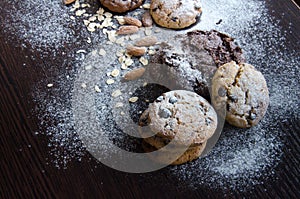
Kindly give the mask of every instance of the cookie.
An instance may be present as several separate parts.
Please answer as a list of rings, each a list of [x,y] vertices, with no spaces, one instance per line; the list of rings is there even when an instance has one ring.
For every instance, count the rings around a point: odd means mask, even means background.
[[[262,119],[266,112],[269,104],[269,94],[266,82],[264,77],[261,72],[257,71],[252,65],[244,63],[245,64],[238,64],[233,61],[218,68],[212,80],[212,102],[215,108],[218,110],[224,109],[226,106],[226,121],[232,125],[242,128],[246,128],[251,127],[255,125]]]
[[[199,144],[204,142],[212,136],[216,129],[217,125],[217,115],[213,108],[205,99],[193,92],[182,90],[177,90],[168,92],[157,98],[155,102],[151,103],[143,116],[148,115],[147,119],[141,118],[142,122],[147,121],[148,126],[154,134],[161,138],[172,139],[179,145],[189,146],[192,144]]]
[[[170,1],[168,0],[152,0],[150,6],[150,13],[155,22],[159,25],[163,27],[174,29],[182,29],[191,26],[191,25],[196,23],[198,18],[199,18],[202,11],[201,8],[202,7],[199,0],[174,0]]]
[[[113,12],[122,13],[133,10],[137,8],[142,5],[143,1],[144,0],[100,0],[101,4],[108,9]]]
[[[155,82],[158,82],[171,90],[189,90],[195,92],[208,100],[210,99],[209,89],[211,80],[215,72],[219,66],[234,60],[238,63],[244,63],[245,61],[242,50],[235,42],[233,38],[223,33],[214,30],[208,31],[203,31],[197,30],[189,32],[186,34],[181,34],[169,39],[168,43],[162,43],[157,50],[157,53],[150,58],[151,67],[149,67],[147,72]]]
[[[147,155],[153,160],[163,164],[168,163],[171,161],[174,154],[172,151],[159,151],[161,152],[154,154],[149,152],[152,152],[157,150],[157,149],[149,144],[143,141],[142,146],[145,152],[150,153]],[[206,144],[206,142],[205,142],[200,145],[200,146],[188,148],[180,157],[170,164],[173,165],[177,165],[181,164],[197,159],[201,155],[205,148]]]

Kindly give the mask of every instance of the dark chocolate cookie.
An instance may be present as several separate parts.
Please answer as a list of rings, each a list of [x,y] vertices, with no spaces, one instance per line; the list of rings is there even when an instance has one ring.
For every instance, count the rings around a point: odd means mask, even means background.
[[[234,39],[227,35],[214,30],[209,31],[205,31],[195,30],[182,35],[178,35],[168,41],[168,43],[162,43],[154,56],[151,57],[150,61],[151,67],[148,67],[149,72],[154,79],[158,82],[172,90],[178,89],[194,91],[206,99],[210,99],[209,90],[212,77],[219,66],[234,60],[238,63],[243,63],[245,60],[243,56],[242,50],[239,46],[235,44]]]

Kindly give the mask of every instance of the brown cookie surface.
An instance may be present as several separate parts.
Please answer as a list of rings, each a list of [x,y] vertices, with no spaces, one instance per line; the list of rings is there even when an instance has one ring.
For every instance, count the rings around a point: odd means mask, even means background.
[[[167,0],[152,0],[150,6],[150,12],[155,22],[159,25],[163,27],[175,29],[180,29],[188,27],[197,22],[197,18],[200,17],[201,11],[202,13],[201,7],[202,7],[199,0],[171,0],[173,1]]]
[[[107,8],[111,11],[119,13],[123,13],[128,11],[133,10],[137,8],[141,5],[142,5],[143,1],[144,0],[100,0],[101,4],[105,7]]]
[[[269,104],[269,93],[265,79],[261,72],[257,71],[252,65],[244,63],[245,64],[236,64],[233,60],[232,62],[225,64],[218,69],[215,74],[212,81],[212,102],[215,108],[219,110],[226,108],[226,121],[231,124],[235,126],[243,128],[247,128],[255,125],[262,119],[266,112]]]
[[[170,139],[157,136],[151,136],[153,137],[144,138],[144,141],[158,149],[162,148],[173,140]],[[179,145],[181,144],[174,142],[176,143],[173,143],[175,147],[182,147],[185,145]],[[192,147],[193,147],[201,145],[201,143],[197,143],[197,144],[194,143],[189,146]],[[176,150],[175,148],[174,150]]]
[[[149,152],[152,152],[157,150],[157,149],[149,144],[145,142],[143,142],[142,146],[146,153],[147,152],[149,156],[152,160],[165,164],[173,160],[174,152],[170,151],[159,151],[161,152],[154,154]],[[200,156],[204,150],[206,145],[206,141],[199,146],[193,147],[188,148],[182,155],[173,162],[170,164],[173,165],[177,165],[181,164],[194,160]]]

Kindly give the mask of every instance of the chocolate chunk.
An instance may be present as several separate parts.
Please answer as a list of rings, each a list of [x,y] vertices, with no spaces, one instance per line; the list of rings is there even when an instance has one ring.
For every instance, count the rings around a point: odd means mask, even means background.
[[[169,118],[172,114],[170,110],[166,108],[160,108],[159,111],[158,115],[163,118]]]
[[[212,119],[210,118],[205,118],[206,125],[208,125],[208,126],[212,123]]]
[[[171,98],[170,96],[169,103],[173,104],[177,102],[179,100],[174,96],[172,96]]]
[[[159,102],[163,101],[164,97],[163,96],[159,96],[156,100],[158,102]]]
[[[220,89],[219,87],[218,94],[220,97],[224,97],[226,95],[226,91],[225,88],[221,87]]]
[[[255,113],[250,113],[250,118],[251,120],[255,120],[257,116],[256,115]]]
[[[236,103],[237,101],[238,103],[238,97],[234,95],[229,95],[228,98],[232,101]]]

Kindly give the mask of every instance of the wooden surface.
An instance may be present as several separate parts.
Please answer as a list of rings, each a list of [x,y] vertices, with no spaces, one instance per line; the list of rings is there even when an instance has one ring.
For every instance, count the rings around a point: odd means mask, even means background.
[[[222,198],[226,193],[228,197],[275,198],[300,198],[299,167],[299,138],[292,138],[291,149],[285,148],[282,164],[275,169],[280,177],[279,179],[257,186],[249,193],[245,192],[235,193],[229,190],[225,193],[202,188],[195,190],[183,190],[177,187],[164,186],[157,182],[151,182],[151,174],[129,174],[116,171],[100,164],[86,152],[81,162],[75,160],[70,162],[67,169],[59,169],[48,161],[51,157],[48,150],[49,137],[35,134],[40,125],[37,116],[34,111],[37,103],[33,101],[32,92],[33,85],[43,79],[56,77],[54,73],[49,74],[45,66],[45,62],[51,62],[51,58],[43,57],[37,52],[20,47],[18,41],[7,41],[3,32],[0,39],[0,164],[1,168],[0,175],[0,198],[172,198],[176,196],[180,198]],[[290,1],[273,1],[273,9],[282,11],[286,10],[285,18],[281,21],[283,26],[294,20],[296,25],[291,28],[295,35],[288,38],[295,46],[299,45],[299,35],[295,34],[300,32],[300,13],[297,7]],[[299,133],[300,124],[298,118],[292,118],[282,125],[287,132],[293,131]],[[164,170],[155,172],[155,175],[161,175],[162,181],[169,179],[164,174]],[[54,62],[61,62],[63,58],[59,58]]]

